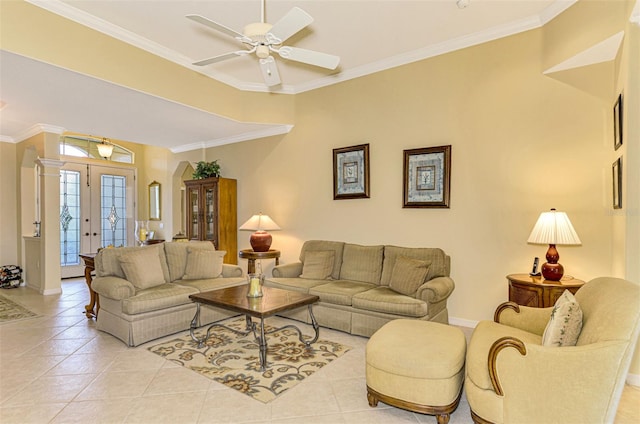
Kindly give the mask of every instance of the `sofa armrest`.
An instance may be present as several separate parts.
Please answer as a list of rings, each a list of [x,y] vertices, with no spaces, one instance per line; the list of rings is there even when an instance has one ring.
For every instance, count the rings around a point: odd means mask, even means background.
[[[237,265],[227,264],[223,264],[222,269],[222,277],[242,277],[243,275],[243,271],[241,267]]]
[[[578,346],[556,347],[545,347],[538,344],[523,342],[514,337],[505,337],[494,343],[489,354],[488,363],[495,394],[502,393],[504,414],[515,422],[531,422],[532,416],[538,422],[610,422],[603,415],[604,405],[610,405],[620,370],[619,364],[628,346],[628,341],[613,340]],[[576,396],[575,393],[588,393],[588,396]],[[541,403],[540,399],[544,399],[544,408],[540,407]]]
[[[451,295],[455,287],[453,280],[449,277],[436,277],[426,282],[419,287],[415,295],[416,299],[424,300],[429,303],[436,303],[446,299]]]
[[[542,335],[549,321],[553,307],[544,308],[540,308],[521,306],[513,302],[505,302],[497,307],[494,316],[494,321],[498,323],[523,330],[538,335]]]
[[[103,277],[98,277],[94,278],[91,284],[92,289],[101,296],[116,300],[123,300],[135,295],[135,288],[128,280],[113,276],[107,276]]]
[[[293,278],[298,277],[302,274],[303,264],[300,262],[295,262],[276,266],[272,269],[272,276],[278,278]]]

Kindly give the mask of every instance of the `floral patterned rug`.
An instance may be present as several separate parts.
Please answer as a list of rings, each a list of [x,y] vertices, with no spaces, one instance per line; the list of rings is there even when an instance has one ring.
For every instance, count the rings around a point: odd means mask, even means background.
[[[214,327],[204,347],[199,349],[198,343],[193,341],[188,333],[178,338],[149,347],[148,350],[180,365],[188,368],[264,403],[269,402],[293,387],[348,351],[349,347],[326,340],[319,340],[307,349],[298,337],[298,333],[290,329],[282,329],[266,336],[268,346],[267,355],[267,369],[261,372],[259,357],[259,346],[252,333],[242,336],[220,327]],[[219,323],[243,332],[246,327],[245,317],[236,317]],[[198,339],[204,335],[208,325],[195,332]],[[267,324],[264,331],[275,329]],[[299,327],[306,325],[298,322]]]
[[[30,318],[38,317],[39,315],[31,311],[25,307],[6,297],[0,294],[0,323],[25,319]]]

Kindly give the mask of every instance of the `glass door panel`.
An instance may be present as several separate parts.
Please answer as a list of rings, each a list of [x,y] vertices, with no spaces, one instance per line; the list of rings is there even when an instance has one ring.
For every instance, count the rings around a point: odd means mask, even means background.
[[[207,187],[204,187],[205,203],[205,208],[204,212],[205,216],[205,230],[206,240],[215,240],[216,229],[215,227],[216,223],[215,214],[215,188],[211,186]]]
[[[199,229],[199,194],[197,186],[196,188],[188,188],[189,209],[189,213],[187,218],[191,229],[190,235],[190,239],[194,240],[198,240],[200,232]]]

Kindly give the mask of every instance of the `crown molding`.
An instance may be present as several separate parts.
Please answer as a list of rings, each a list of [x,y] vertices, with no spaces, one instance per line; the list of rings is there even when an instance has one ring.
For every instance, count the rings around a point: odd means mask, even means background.
[[[169,149],[174,153],[180,153],[194,150],[220,146],[224,145],[263,138],[277,135],[288,134],[295,125],[283,124],[285,125],[272,125],[267,128],[254,131],[246,132],[232,136],[219,138],[201,142],[193,143]]]
[[[537,15],[487,30],[434,45],[345,71],[335,75],[326,76],[304,83],[293,85],[282,85],[276,89],[271,89],[264,84],[244,82],[226,74],[218,72],[211,68],[197,67],[191,64],[191,59],[161,45],[71,6],[59,0],[24,0],[34,5],[137,47],[242,91],[266,92],[288,94],[296,94],[364,76],[472,46],[540,27],[548,22],[577,2],[577,0],[557,0]],[[631,18],[640,19],[635,12]],[[634,12],[638,10],[637,3]]]
[[[18,143],[29,138],[41,133],[49,133],[61,135],[66,129],[62,127],[48,124],[40,123],[36,124],[14,137],[3,136],[3,139],[5,139],[9,142]]]

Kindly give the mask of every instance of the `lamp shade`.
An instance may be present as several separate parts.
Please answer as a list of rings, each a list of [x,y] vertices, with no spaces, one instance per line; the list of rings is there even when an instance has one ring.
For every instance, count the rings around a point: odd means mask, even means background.
[[[261,214],[254,215],[241,226],[238,230],[263,231],[271,231],[282,230],[268,215],[264,215],[260,213]]]
[[[551,209],[551,211],[541,213],[528,239],[528,243],[537,244],[572,245],[580,245],[581,241],[573,227],[566,213]]]
[[[255,231],[250,238],[250,244],[255,252],[267,252],[270,248],[272,240],[272,236],[266,230],[273,231],[280,230],[280,227],[267,215],[260,214],[254,215],[241,226],[239,230]]]

